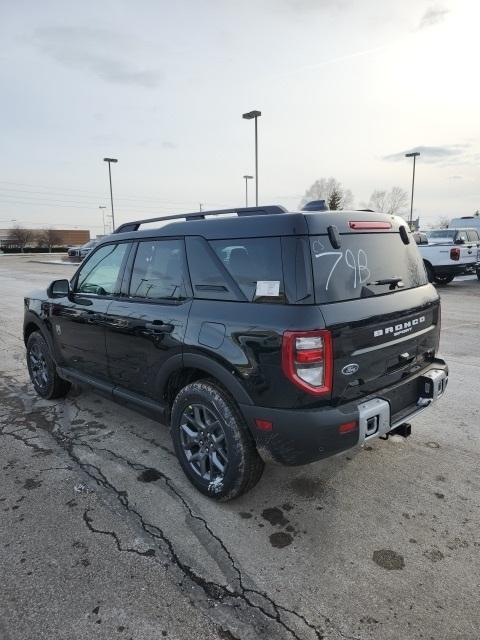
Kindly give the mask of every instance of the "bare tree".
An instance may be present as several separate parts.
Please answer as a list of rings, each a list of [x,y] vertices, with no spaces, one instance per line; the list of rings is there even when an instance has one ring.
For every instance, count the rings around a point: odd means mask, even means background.
[[[438,218],[436,222],[429,223],[426,228],[433,229],[447,229],[449,226],[449,218],[444,216]]]
[[[33,240],[34,236],[31,230],[23,228],[19,226],[15,226],[9,231],[7,239],[7,243],[16,247],[20,248],[23,253],[26,245]]]
[[[353,206],[353,195],[351,191],[343,188],[342,185],[336,178],[331,177],[327,179],[325,177],[315,181],[311,187],[307,190],[299,205],[301,209],[307,203],[313,200],[325,200],[331,210],[348,209]]]
[[[55,230],[50,228],[51,229],[45,229],[41,231],[37,234],[37,245],[41,247],[47,247],[50,253],[53,247],[58,246],[60,241],[60,236],[59,232]]]
[[[404,213],[404,210],[408,203],[408,195],[406,191],[399,187],[392,187],[390,191],[382,190],[374,190],[367,206],[375,211],[386,213],[392,215],[398,215]]]
[[[443,216],[441,217],[440,217],[436,226],[441,229],[447,229],[449,225],[449,221],[450,222],[448,217]]]

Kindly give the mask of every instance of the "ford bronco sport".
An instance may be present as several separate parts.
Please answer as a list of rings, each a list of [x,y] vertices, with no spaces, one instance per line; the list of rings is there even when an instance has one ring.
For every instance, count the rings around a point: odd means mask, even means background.
[[[265,459],[288,465],[307,464],[395,432],[409,435],[409,420],[443,394],[449,372],[444,361],[436,357],[440,331],[440,303],[438,294],[429,282],[414,239],[401,217],[354,211],[332,212],[289,212],[277,206],[186,214],[126,223],[100,242],[70,280],[54,280],[46,291],[35,292],[25,299],[24,335],[29,373],[36,391],[45,399],[64,396],[72,383],[86,384],[127,405],[144,409],[169,426],[178,460],[189,480],[204,494],[225,501],[252,488],[260,478]]]

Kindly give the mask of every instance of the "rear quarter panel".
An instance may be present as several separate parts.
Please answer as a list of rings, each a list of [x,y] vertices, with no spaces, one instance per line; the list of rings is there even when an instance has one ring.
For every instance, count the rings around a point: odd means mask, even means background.
[[[193,300],[185,337],[184,355],[188,360],[188,354],[200,354],[216,361],[222,368],[225,375],[231,376],[242,385],[254,405],[282,408],[318,406],[329,402],[309,395],[300,390],[283,375],[281,363],[282,333],[287,330],[306,330],[321,329],[325,327],[324,319],[318,307],[311,305],[285,305],[198,300]]]

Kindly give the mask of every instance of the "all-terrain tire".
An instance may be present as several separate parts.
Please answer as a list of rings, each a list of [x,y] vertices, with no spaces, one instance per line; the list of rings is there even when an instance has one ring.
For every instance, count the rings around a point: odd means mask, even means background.
[[[264,464],[257,451],[252,437],[236,403],[226,390],[213,380],[207,379],[194,382],[182,388],[174,400],[171,416],[171,434],[177,457],[184,472],[192,484],[203,494],[220,501],[230,500],[250,490],[259,480],[263,472]],[[223,472],[217,465],[224,464]],[[207,460],[204,456],[206,450]]]
[[[57,373],[55,364],[50,354],[50,350],[46,341],[39,331],[34,331],[29,337],[27,343],[27,364],[30,377],[36,392],[42,397],[46,399],[53,399],[65,396],[68,392],[71,386],[69,382],[61,378]]]

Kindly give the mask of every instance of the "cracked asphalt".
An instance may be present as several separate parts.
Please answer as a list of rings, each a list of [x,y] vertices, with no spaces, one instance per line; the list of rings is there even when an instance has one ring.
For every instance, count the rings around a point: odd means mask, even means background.
[[[22,338],[22,298],[29,290],[74,273],[71,265],[43,264],[26,257],[0,256],[0,479],[0,640],[155,639],[159,638],[245,640],[269,638],[305,640],[478,639],[480,623],[480,454],[478,377],[480,373],[480,285],[475,278],[456,281],[441,290],[443,325],[441,352],[450,365],[449,395],[414,421],[411,438],[374,441],[357,455],[349,454],[305,467],[289,468],[269,466],[254,491],[228,504],[216,504],[194,491],[182,473],[174,455],[168,431],[160,424],[122,407],[89,390],[73,389],[65,400],[48,402],[35,395],[27,376]]]

